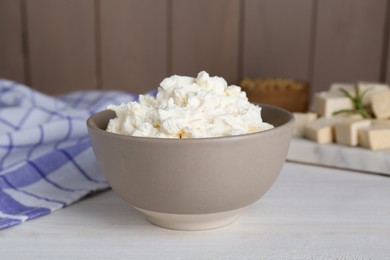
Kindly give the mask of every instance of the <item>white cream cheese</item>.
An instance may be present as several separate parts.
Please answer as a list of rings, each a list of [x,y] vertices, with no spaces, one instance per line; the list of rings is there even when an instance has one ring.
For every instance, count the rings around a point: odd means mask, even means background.
[[[115,111],[117,118],[111,119],[107,127],[108,132],[134,136],[169,138],[203,138],[246,134],[271,129],[273,125],[263,122],[261,115],[261,108],[249,102],[244,91],[239,87],[234,85],[228,86],[225,80],[220,77],[210,77],[207,72],[201,71],[196,78],[175,75],[165,79],[161,83],[156,97],[141,95],[138,102],[131,102],[127,104],[115,105],[109,105],[108,109]]]

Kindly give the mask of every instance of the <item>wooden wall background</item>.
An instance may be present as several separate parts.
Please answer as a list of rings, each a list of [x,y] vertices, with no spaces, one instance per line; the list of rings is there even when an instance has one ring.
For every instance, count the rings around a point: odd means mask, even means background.
[[[207,70],[210,74],[224,76],[230,84],[237,83],[244,77],[272,76],[291,77],[310,81],[313,92],[327,89],[331,82],[353,82],[359,80],[386,82],[390,83],[390,0],[189,0],[0,0],[0,77],[18,81],[50,94],[57,94],[80,89],[118,89],[141,93],[156,87],[163,77],[174,74],[196,75],[200,70]]]

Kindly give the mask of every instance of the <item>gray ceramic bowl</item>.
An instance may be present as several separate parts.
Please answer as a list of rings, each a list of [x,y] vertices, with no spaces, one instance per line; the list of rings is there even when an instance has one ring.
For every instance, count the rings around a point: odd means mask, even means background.
[[[157,225],[169,228],[185,230],[195,230],[210,229],[226,225],[237,219],[241,211],[258,200],[271,186],[279,174],[286,158],[291,139],[294,121],[291,113],[276,107],[261,104],[263,120],[274,125],[274,129],[245,135],[211,138],[187,139],[172,139],[133,137],[110,133],[105,131],[109,119],[115,117],[115,113],[111,111],[103,111],[93,115],[87,121],[88,129],[94,151],[101,171],[114,191],[131,205],[143,213],[149,221]]]

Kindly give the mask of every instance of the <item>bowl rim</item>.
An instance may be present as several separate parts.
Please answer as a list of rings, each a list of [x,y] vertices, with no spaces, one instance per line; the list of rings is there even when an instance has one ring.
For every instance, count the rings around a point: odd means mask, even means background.
[[[182,143],[189,143],[194,142],[199,143],[204,141],[208,142],[215,141],[240,140],[244,138],[249,138],[261,135],[274,134],[291,125],[295,123],[295,119],[291,111],[275,106],[267,104],[257,103],[252,103],[261,107],[263,113],[263,108],[272,109],[277,111],[283,113],[288,116],[288,120],[284,123],[280,125],[270,129],[262,131],[244,134],[238,135],[222,136],[212,137],[190,138],[172,138],[150,137],[143,137],[126,135],[109,132],[98,127],[94,122],[95,117],[101,114],[106,113],[109,111],[114,112],[114,111],[106,109],[95,113],[89,116],[86,122],[89,131],[94,131],[103,135],[106,135],[127,140],[154,142],[167,142],[171,143],[175,142]]]

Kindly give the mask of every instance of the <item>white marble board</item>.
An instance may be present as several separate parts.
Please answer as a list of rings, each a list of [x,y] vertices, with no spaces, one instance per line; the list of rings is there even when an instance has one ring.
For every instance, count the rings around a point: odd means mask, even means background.
[[[290,147],[287,160],[297,162],[319,165],[367,172],[379,174],[390,175],[390,150],[373,151],[371,150],[359,147],[351,147],[335,144],[319,144],[309,140],[301,138],[293,138]]]

